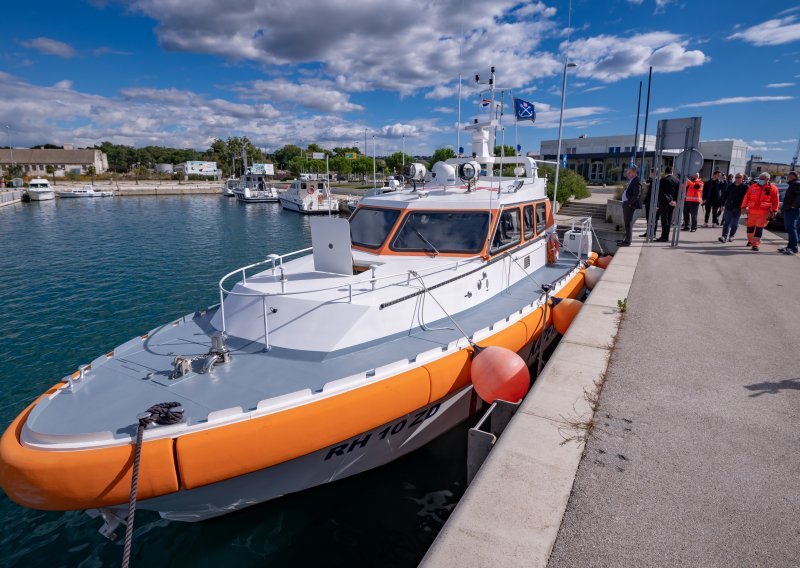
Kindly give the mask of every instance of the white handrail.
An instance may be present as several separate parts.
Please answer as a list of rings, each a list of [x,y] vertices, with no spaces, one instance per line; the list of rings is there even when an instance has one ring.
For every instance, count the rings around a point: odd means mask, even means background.
[[[283,259],[311,251],[313,246],[283,255],[270,255],[270,258],[233,270],[221,278],[218,285],[220,296],[220,311],[222,327],[222,331],[226,332],[224,300],[226,295],[261,297],[263,303],[267,296],[283,296],[305,294],[324,291],[337,290],[342,288],[341,284],[328,287],[286,293],[283,276]],[[242,274],[242,280],[246,285],[246,270],[252,268],[263,265],[268,263],[272,264],[273,274],[276,269],[280,269],[282,278],[282,291],[273,293],[263,292],[247,293],[228,290],[224,287],[224,281],[236,274]],[[370,285],[369,292],[376,289],[375,283],[383,280],[403,278],[408,277],[409,271],[405,271],[376,278],[374,276],[346,284],[348,288],[348,303],[352,303],[352,287],[359,284]],[[431,273],[448,270],[453,267],[457,269],[462,265],[477,259],[483,259],[479,254],[468,258],[459,258],[453,262],[435,266],[416,271],[418,273]],[[265,344],[268,350],[268,333],[266,325],[266,312],[265,314]],[[402,284],[409,285],[408,278],[403,282],[396,282],[392,285]]]

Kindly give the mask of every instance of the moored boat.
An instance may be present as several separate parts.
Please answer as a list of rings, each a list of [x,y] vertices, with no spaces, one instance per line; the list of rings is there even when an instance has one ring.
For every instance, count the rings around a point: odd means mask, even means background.
[[[143,429],[137,507],[157,511],[166,518],[190,521],[206,519],[289,493],[340,479],[386,463],[420,447],[473,414],[480,404],[471,383],[471,363],[478,347],[503,346],[529,359],[553,336],[551,298],[577,297],[583,292],[586,255],[555,259],[553,218],[536,162],[528,157],[494,157],[489,150],[495,120],[472,124],[474,157],[452,159],[433,167],[437,172],[457,172],[459,183],[438,184],[415,163],[411,188],[363,199],[351,218],[311,218],[312,247],[236,269],[219,281],[220,304],[176,319],[116,347],[60,381],[19,415],[0,440],[0,484],[11,499],[25,506],[49,510],[99,509],[107,520],[126,518],[139,413],[167,402],[181,405],[173,423]],[[480,173],[504,164],[517,166],[513,177],[482,177]]]
[[[39,178],[35,178],[30,181],[26,190],[26,194],[31,201],[43,201],[55,199],[55,193],[51,187],[47,179]]]
[[[75,187],[62,189],[55,192],[59,198],[81,198],[104,197],[109,197],[113,196],[113,191],[107,190],[99,190],[95,188],[95,186],[86,184],[80,187]]]
[[[239,179],[236,187],[233,192],[238,201],[246,203],[278,202],[279,194],[277,190],[268,179],[266,174],[248,171]]]
[[[327,181],[297,179],[293,181],[289,186],[286,191],[281,194],[279,198],[281,205],[284,209],[308,215],[338,213],[339,209],[339,201],[331,196],[330,190]]]
[[[227,179],[223,185],[221,190],[223,195],[227,197],[234,197],[235,195],[234,191],[238,185],[238,179],[232,176]]]

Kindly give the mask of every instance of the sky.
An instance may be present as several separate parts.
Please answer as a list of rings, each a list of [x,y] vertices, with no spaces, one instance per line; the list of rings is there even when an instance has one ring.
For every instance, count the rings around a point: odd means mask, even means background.
[[[564,58],[577,65],[568,72],[563,137],[633,134],[640,80],[645,84],[641,110],[644,115],[648,67],[653,67],[648,133],[655,133],[657,119],[702,116],[701,140],[740,139],[766,160],[790,162],[800,135],[800,6],[791,1],[585,0],[560,1],[453,0],[41,0],[33,4],[13,1],[3,8],[4,36],[0,49],[0,139],[0,144],[22,147],[46,143],[91,146],[103,140],[135,146],[156,145],[206,149],[214,139],[247,135],[257,146],[272,151],[286,144],[363,147],[366,128],[368,154],[386,155],[404,148],[408,154],[428,155],[436,148],[456,145],[458,76],[463,75],[461,124],[481,115],[481,86],[475,84],[475,73],[486,79],[491,65],[496,66],[497,86],[536,105],[537,120],[514,129],[512,115],[506,117],[506,144],[518,141],[524,151],[538,152],[540,140],[557,138]],[[461,144],[469,150],[469,134],[461,133]]]

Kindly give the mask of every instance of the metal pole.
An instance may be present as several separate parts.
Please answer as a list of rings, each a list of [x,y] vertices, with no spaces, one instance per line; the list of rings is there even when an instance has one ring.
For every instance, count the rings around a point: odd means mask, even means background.
[[[637,106],[636,126],[635,129],[634,143],[632,146],[632,152],[631,157],[630,164],[635,164],[636,156],[638,152],[638,142],[640,111],[641,101],[642,83],[640,80],[639,85],[639,90]]]
[[[269,343],[268,328],[268,319],[266,303],[266,296],[262,296],[262,301],[264,320],[264,331],[265,337],[264,341],[265,347],[265,351],[269,351],[270,347]]]
[[[686,187],[686,181],[688,174],[690,154],[690,151],[688,155],[684,153],[684,159],[681,170],[681,187],[679,190],[679,197],[677,205],[678,210],[675,217],[675,224],[673,230],[671,245],[673,247],[677,247],[679,243],[679,237],[683,208],[685,203]],[[686,130],[684,146],[684,151],[688,150],[691,128],[687,128]]]
[[[376,188],[376,144],[375,137],[373,134],[372,138],[373,142],[373,188]]]
[[[460,133],[461,125],[460,127],[461,113],[461,99],[462,79],[462,75],[463,74],[459,73],[458,103],[457,106],[457,142],[456,149],[457,157],[460,157]],[[462,34],[462,44],[463,42],[463,32]]]
[[[644,128],[643,130],[642,153],[642,171],[644,168],[644,163],[646,151],[646,137],[649,114],[650,91],[651,87],[652,71],[652,65],[649,70],[648,84],[647,97]]]
[[[561,149],[562,141],[563,119],[565,104],[565,95],[567,80],[567,69],[569,65],[567,60],[567,56],[565,54],[564,63],[562,84],[561,103],[558,136],[556,163],[554,185],[554,194],[552,207],[554,215],[558,211],[557,202],[557,196],[559,176],[559,172],[561,164]]]

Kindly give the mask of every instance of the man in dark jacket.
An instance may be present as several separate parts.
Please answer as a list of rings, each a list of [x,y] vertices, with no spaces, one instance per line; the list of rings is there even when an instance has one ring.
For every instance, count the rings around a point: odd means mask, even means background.
[[[628,180],[628,183],[622,195],[622,200],[623,218],[625,226],[625,238],[617,241],[617,246],[631,246],[632,238],[633,217],[637,209],[641,209],[642,205],[641,200],[641,183],[638,174],[638,170],[636,166],[632,166],[625,171],[625,175]]]
[[[658,194],[658,213],[662,228],[661,236],[657,241],[666,243],[669,239],[669,232],[675,207],[679,193],[680,183],[676,176],[673,175],[673,171],[670,166],[665,169],[665,176],[659,181]]]
[[[797,171],[792,171],[787,176],[789,185],[783,199],[781,209],[783,216],[784,225],[788,236],[788,246],[778,251],[788,255],[794,255],[798,253],[798,241],[800,238],[800,182]]]
[[[718,239],[720,243],[732,242],[735,234],[737,230],[741,213],[741,204],[749,186],[743,182],[743,174],[736,174],[733,183],[726,186],[721,197],[721,202],[723,209],[723,224],[722,234]]]
[[[724,190],[727,184],[721,176],[721,172],[718,170],[712,173],[712,177],[709,181],[705,183],[703,190],[703,199],[702,204],[705,210],[704,217],[704,223],[703,227],[708,227],[709,216],[712,215],[712,227],[718,227],[719,223],[719,214],[722,203],[721,198]]]

